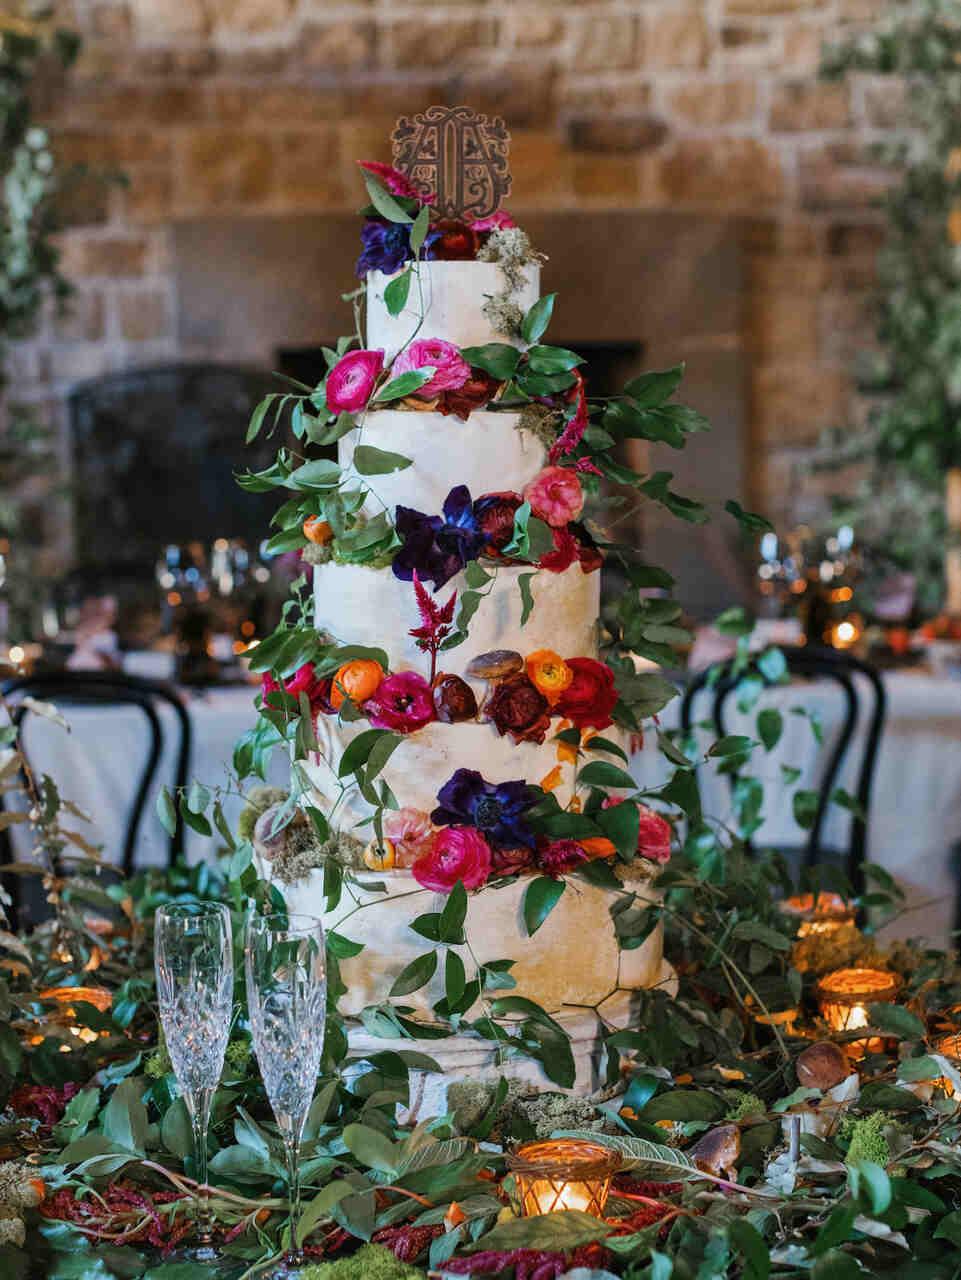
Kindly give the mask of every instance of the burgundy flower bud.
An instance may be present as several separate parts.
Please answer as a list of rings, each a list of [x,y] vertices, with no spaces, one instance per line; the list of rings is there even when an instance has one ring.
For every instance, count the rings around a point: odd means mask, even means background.
[[[492,872],[499,875],[510,875],[521,871],[532,865],[533,859],[533,852],[528,848],[522,846],[517,848],[504,849],[492,848]]]
[[[474,502],[474,517],[479,529],[487,544],[485,548],[488,554],[499,555],[512,539],[514,532],[514,514],[522,504],[521,496],[509,491],[483,495]]]
[[[452,218],[441,218],[431,223],[426,245],[426,255],[429,259],[440,260],[473,260],[476,256],[478,245],[478,235],[468,224]]]
[[[433,699],[438,721],[445,723],[454,723],[474,719],[478,711],[477,701],[473,690],[461,677],[451,674],[437,673],[433,683]]]
[[[495,685],[484,707],[485,718],[492,721],[500,734],[509,733],[516,744],[525,741],[543,742],[550,725],[550,707],[547,701],[523,672],[501,681]]]

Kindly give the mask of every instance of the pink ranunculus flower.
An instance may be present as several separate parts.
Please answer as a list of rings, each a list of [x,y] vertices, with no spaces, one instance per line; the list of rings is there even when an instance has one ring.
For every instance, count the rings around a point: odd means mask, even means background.
[[[384,350],[358,350],[347,353],[331,370],[326,380],[326,399],[328,408],[332,413],[347,412],[357,412],[365,407],[372,393],[377,380],[384,367]]]
[[[424,678],[415,672],[405,671],[388,676],[379,686],[373,695],[363,703],[363,709],[373,727],[407,733],[417,730],[436,718],[431,687]]]
[[[517,228],[517,223],[506,210],[498,210],[484,218],[473,221],[470,225],[475,232],[482,232],[513,228]]]
[[[431,379],[416,392],[420,398],[429,398],[443,391],[459,389],[471,378],[471,367],[464,361],[455,345],[443,339],[416,339],[396,357],[390,374],[395,378],[404,372],[428,366],[434,367],[435,372]]]
[[[425,194],[418,190],[406,175],[394,167],[381,162],[370,162],[358,161],[359,166],[374,177],[378,179],[388,192],[396,196],[416,199],[422,204],[430,204],[433,199],[433,193]]]
[[[546,466],[526,485],[522,496],[530,504],[533,514],[555,528],[563,526],[580,516],[584,501],[580,481],[574,472],[559,466]]]
[[[395,866],[408,869],[421,857],[430,852],[436,839],[437,830],[431,822],[429,814],[415,808],[406,807],[386,813],[383,820],[384,836],[391,841],[395,849]]]
[[[475,827],[449,826],[440,831],[431,850],[417,861],[412,868],[414,878],[424,887],[442,893],[449,893],[460,879],[467,889],[477,889],[487,881],[491,868],[491,850],[485,839]]]
[[[665,818],[648,807],[638,803],[639,821],[637,854],[658,863],[666,863],[671,858],[671,843],[672,829],[670,824]],[[622,799],[609,798],[604,800],[602,808],[606,808],[625,803]]]

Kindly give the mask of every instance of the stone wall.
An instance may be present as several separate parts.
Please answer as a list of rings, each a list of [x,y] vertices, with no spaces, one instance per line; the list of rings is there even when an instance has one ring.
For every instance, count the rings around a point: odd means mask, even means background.
[[[702,213],[743,219],[746,280],[742,311],[749,419],[746,498],[779,516],[803,513],[805,489],[795,471],[822,427],[853,420],[850,355],[871,336],[871,289],[880,230],[879,200],[889,176],[873,167],[869,147],[896,122],[899,101],[890,84],[863,77],[832,85],[815,78],[821,42],[875,20],[883,0],[421,0],[63,0],[61,15],[84,35],[84,52],[69,76],[46,86],[38,104],[62,164],[125,175],[125,184],[79,179],[64,198],[63,269],[78,287],[72,310],[15,350],[10,366],[18,396],[55,405],[79,378],[179,355],[172,226],[191,218],[342,213],[357,208],[356,158],[388,159],[387,139],[395,118],[438,101],[458,101],[505,116],[512,130],[513,210],[517,215],[619,210]]]

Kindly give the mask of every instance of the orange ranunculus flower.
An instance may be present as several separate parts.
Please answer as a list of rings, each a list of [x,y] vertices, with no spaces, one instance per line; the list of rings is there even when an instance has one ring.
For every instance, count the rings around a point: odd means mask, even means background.
[[[303,526],[303,534],[310,542],[321,545],[329,543],[333,538],[333,531],[331,525],[319,516],[313,516],[305,520]]]
[[[557,702],[563,693],[570,685],[575,673],[559,655],[548,649],[542,649],[530,655],[526,660],[527,673],[530,680],[551,705]]]
[[[342,705],[345,695],[350,697],[351,701],[358,705],[370,698],[380,686],[384,678],[384,671],[378,662],[368,659],[357,659],[342,665],[334,675],[330,698],[332,706],[337,709]]]
[[[616,853],[615,845],[605,837],[593,837],[578,840],[578,844],[582,847],[591,859],[611,857]]]
[[[560,765],[556,765],[540,782],[541,787],[544,791],[551,792],[555,790],[560,784],[562,780],[562,772]]]

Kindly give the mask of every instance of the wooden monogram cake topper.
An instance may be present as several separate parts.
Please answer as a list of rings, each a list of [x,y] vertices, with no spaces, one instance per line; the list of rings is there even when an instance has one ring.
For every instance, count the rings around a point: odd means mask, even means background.
[[[481,115],[464,106],[455,107],[433,106],[420,113],[399,119],[391,136],[394,164],[424,196],[433,192],[432,207],[439,216],[471,221],[490,216],[510,193],[511,179],[508,164],[509,135],[502,118]]]

